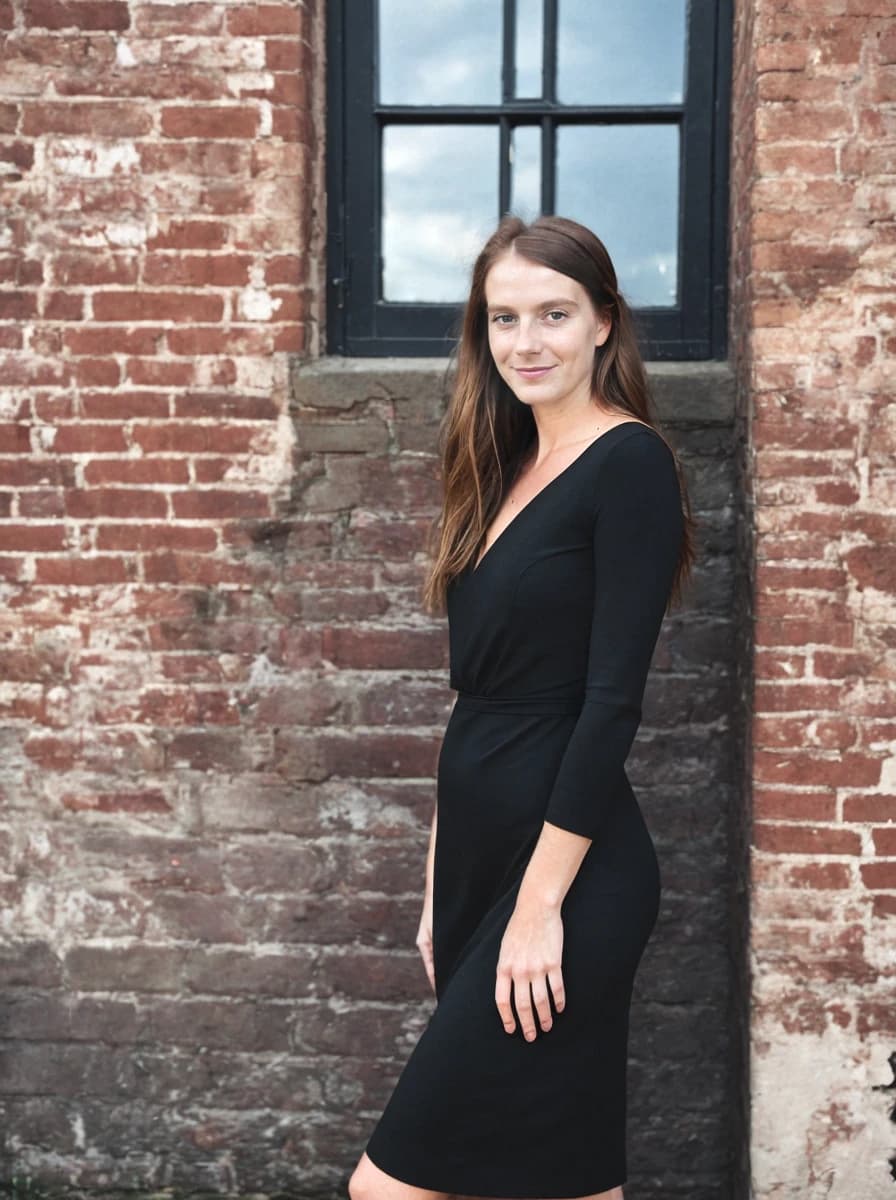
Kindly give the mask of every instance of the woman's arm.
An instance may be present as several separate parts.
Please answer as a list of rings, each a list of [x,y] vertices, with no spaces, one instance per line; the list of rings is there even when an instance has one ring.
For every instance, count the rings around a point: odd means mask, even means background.
[[[432,990],[436,990],[432,936],[433,908],[434,858],[437,824],[437,806],[435,804],[433,814],[425,870],[425,883],[423,907],[416,940]]]
[[[679,557],[683,527],[680,491],[672,453],[660,437],[649,431],[638,431],[614,447],[600,472],[598,506],[593,538],[595,588],[584,703],[560,763],[545,813],[545,822],[521,882],[514,912],[507,926],[498,965],[496,1003],[508,1033],[516,1029],[510,999],[512,985],[523,1032],[531,1040],[536,1033],[529,991],[530,986],[543,1030],[551,1027],[547,979],[559,1011],[563,1004],[561,904],[593,839],[599,836],[605,818],[624,785],[624,765],[640,722],[643,693]]]

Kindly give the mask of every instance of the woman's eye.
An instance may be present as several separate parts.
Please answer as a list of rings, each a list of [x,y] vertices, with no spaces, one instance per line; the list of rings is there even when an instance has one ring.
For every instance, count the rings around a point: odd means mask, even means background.
[[[553,310],[547,314],[552,321],[552,323],[559,323],[559,321],[565,318],[567,314],[560,310]],[[555,317],[558,320],[554,320]]]
[[[511,314],[496,314],[493,318],[493,322],[500,325],[505,325],[511,323],[514,319]]]

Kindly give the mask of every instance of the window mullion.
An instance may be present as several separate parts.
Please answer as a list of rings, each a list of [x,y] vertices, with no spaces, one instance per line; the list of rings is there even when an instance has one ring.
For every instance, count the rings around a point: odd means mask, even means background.
[[[499,125],[500,129],[499,141],[499,218],[505,214],[510,209],[511,185],[511,132],[509,119],[502,115]]]
[[[543,89],[542,94],[545,101],[552,105],[556,104],[557,96],[557,48],[558,26],[558,0],[544,0],[543,29],[544,33],[543,76]]]
[[[516,19],[516,0],[503,0],[503,54],[502,77],[502,97],[504,104],[514,98],[516,73],[515,54]]]

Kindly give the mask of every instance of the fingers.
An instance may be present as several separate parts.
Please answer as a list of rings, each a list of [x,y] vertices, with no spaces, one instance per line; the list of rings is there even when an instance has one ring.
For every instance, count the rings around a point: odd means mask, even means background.
[[[509,1033],[515,1032],[516,1024],[511,1003],[511,994],[512,978],[509,968],[499,965],[497,969],[495,1000],[498,1011],[505,1029]]]
[[[562,1011],[565,1005],[565,989],[560,968],[556,968],[549,971],[547,975],[547,979],[554,1002],[555,1007],[558,1013]]]
[[[418,938],[416,943],[422,957],[424,966],[432,991],[436,993],[436,985],[434,967],[434,959],[431,936],[422,936]]]
[[[537,981],[533,981],[530,988],[535,1009],[542,1030],[547,1031],[551,1028],[553,1019],[550,1009],[550,1003],[546,984],[543,977]],[[530,1038],[524,1025],[524,1031],[529,1041],[535,1036],[535,1022],[533,1017],[532,1030],[532,1038]]]
[[[514,978],[509,967],[499,966],[496,975],[495,1002],[505,1030],[512,1034],[516,1028],[513,1003],[519,1019],[520,1028],[527,1041],[534,1040],[539,1026],[544,1033],[552,1029],[553,1021],[550,1001],[552,994],[558,1014],[566,1004],[561,970],[557,968],[534,978],[528,978],[524,975],[518,979]]]

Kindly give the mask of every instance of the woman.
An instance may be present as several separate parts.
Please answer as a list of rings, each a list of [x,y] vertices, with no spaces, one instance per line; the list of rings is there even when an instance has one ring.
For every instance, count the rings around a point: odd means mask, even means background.
[[[663,617],[691,566],[693,521],[677,458],[651,421],[647,382],[630,313],[605,247],[591,231],[562,217],[542,217],[530,225],[506,216],[476,259],[460,344],[457,379],[442,438],[443,504],[424,601],[434,610],[447,601],[451,686],[459,691],[441,745],[423,914],[417,941],[438,1003],[348,1183],[351,1200],[429,1200],[449,1196],[620,1199],[626,1175],[625,1130],[628,1014],[634,974],[657,917],[660,885],[655,849],[623,767],[641,718],[642,693]]]

